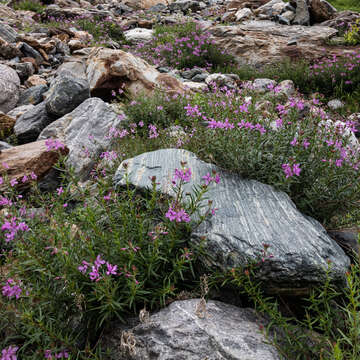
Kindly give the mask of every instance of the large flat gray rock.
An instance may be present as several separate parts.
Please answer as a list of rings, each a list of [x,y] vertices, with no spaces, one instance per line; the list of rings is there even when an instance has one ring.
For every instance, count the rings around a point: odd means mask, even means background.
[[[305,58],[310,61],[323,56],[323,49],[327,47],[326,42],[332,37],[336,35],[337,30],[326,26],[320,26],[282,25],[271,21],[263,20],[244,21],[242,24],[232,26],[216,25],[208,29],[212,39],[218,47],[233,55],[240,64],[248,64],[256,66],[262,66],[266,64],[275,64],[289,57],[293,60],[301,58]],[[350,52],[342,47],[331,46],[330,51],[335,54]],[[296,45],[289,46],[289,44],[295,42]]]
[[[124,163],[128,164],[128,174],[130,183],[140,189],[151,188],[150,176],[156,176],[156,181],[160,183],[158,190],[165,194],[172,195],[171,182],[175,168],[180,168],[180,161],[186,161],[192,172],[191,182],[185,186],[185,192],[191,191],[191,185],[202,183],[202,176],[215,169],[221,176],[221,183],[210,187],[208,198],[214,200],[214,207],[218,209],[215,216],[202,223],[192,234],[193,241],[197,242],[203,235],[207,239],[206,248],[212,259],[205,259],[212,265],[223,268],[227,268],[245,265],[250,260],[255,260],[262,250],[265,243],[270,245],[269,252],[274,256],[262,265],[261,277],[266,280],[266,286],[277,291],[290,292],[294,293],[295,289],[307,289],[323,279],[328,259],[332,262],[332,278],[337,281],[341,281],[350,261],[337,243],[328,236],[324,228],[315,220],[301,214],[288,196],[284,192],[275,191],[272,187],[253,180],[244,180],[238,175],[225,172],[213,165],[199,160],[193,153],[179,149],[165,149],[143,154],[124,161],[115,174],[114,183],[118,186],[124,185]]]
[[[104,345],[114,351],[108,359],[115,360],[131,359],[136,360],[226,360],[281,360],[275,348],[265,343],[265,336],[260,333],[259,324],[265,325],[265,321],[261,318],[251,309],[238,308],[234,306],[217,301],[209,301],[206,305],[206,315],[201,318],[195,313],[200,299],[190,299],[192,300],[176,301],[168,307],[151,316],[148,323],[138,325],[132,329],[136,342],[135,348],[136,354],[125,356],[120,353],[121,329],[115,330],[106,337]]]
[[[117,128],[121,121],[119,115],[115,113],[107,103],[98,98],[89,98],[70,113],[57,120],[44,129],[39,136],[39,140],[50,138],[59,138],[70,150],[67,161],[67,165],[73,167],[76,174],[84,181],[89,174],[97,160],[101,152],[108,150],[112,146],[113,139],[106,138],[111,127]]]

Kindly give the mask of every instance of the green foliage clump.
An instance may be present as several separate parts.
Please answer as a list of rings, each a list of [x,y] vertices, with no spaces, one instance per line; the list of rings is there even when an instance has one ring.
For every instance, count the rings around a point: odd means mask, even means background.
[[[344,35],[345,42],[350,45],[355,45],[360,44],[360,17],[356,22],[351,25],[351,27]]]
[[[155,92],[151,97],[144,95],[140,95],[134,100],[128,102],[125,108],[125,112],[128,117],[130,122],[135,123],[142,122],[143,131],[141,131],[142,134],[146,133],[150,124],[155,125],[160,128],[164,128],[176,125],[180,125],[184,126],[191,125],[191,121],[188,121],[183,108],[187,105],[187,98],[179,94],[169,95],[159,92]]]
[[[233,62],[233,57],[220,50],[209,37],[208,33],[203,31],[198,23],[192,21],[176,25],[163,25],[154,27],[155,33],[153,39],[148,42],[139,45],[134,52],[137,55],[142,57],[147,61],[155,65],[168,66],[180,69],[198,67],[202,67],[210,70],[215,68],[220,65],[224,66]]]
[[[40,1],[34,0],[22,0],[20,1],[15,3],[13,7],[16,10],[32,11],[37,13],[38,14],[42,13],[44,10],[46,6],[41,3]]]
[[[166,112],[167,100],[160,96],[144,98],[138,103],[128,106],[127,112],[131,115],[133,121],[145,119],[158,127],[169,126],[174,119],[180,120],[177,124],[186,127],[187,132],[175,146],[181,146],[195,153],[205,160],[216,164],[228,170],[237,172],[246,178],[254,179],[264,183],[272,185],[288,194],[296,204],[299,210],[322,221],[329,221],[335,215],[355,209],[360,199],[358,150],[352,150],[349,130],[324,119],[324,114],[315,98],[309,102],[302,99],[295,99],[285,104],[284,97],[275,87],[268,96],[263,106],[258,106],[257,101],[261,99],[260,95],[250,89],[245,89],[239,92],[230,90],[224,91],[218,89],[206,94],[184,95],[170,101],[174,114],[168,117]],[[145,113],[149,116],[142,114],[142,109],[151,109]],[[173,146],[170,138],[168,138],[169,146]]]
[[[55,194],[38,192],[36,185],[32,194],[17,202],[17,193],[10,184],[1,199],[11,217],[0,215],[3,239],[0,243],[0,248],[8,254],[0,259],[4,272],[0,271],[0,282],[3,293],[0,297],[0,350],[15,343],[19,346],[18,355],[23,359],[43,358],[49,349],[54,353],[68,352],[75,359],[100,359],[98,343],[102,333],[111,320],[117,319],[121,321],[143,308],[154,309],[165,306],[168,300],[176,297],[182,290],[195,288],[195,276],[193,267],[203,246],[189,243],[191,230],[210,215],[211,205],[202,204],[208,186],[195,187],[192,197],[183,192],[184,181],[177,179],[174,187],[175,199],[170,200],[157,192],[156,178],[152,179],[152,189],[141,194],[132,189],[128,182],[121,188],[113,189],[112,176],[103,177],[110,170],[107,166],[92,173],[95,179],[90,187],[80,187],[70,174]],[[34,206],[43,208],[42,215],[31,216]],[[174,219],[169,212],[171,208],[174,213],[181,210],[181,217]],[[188,170],[183,163],[180,171],[185,175]]]

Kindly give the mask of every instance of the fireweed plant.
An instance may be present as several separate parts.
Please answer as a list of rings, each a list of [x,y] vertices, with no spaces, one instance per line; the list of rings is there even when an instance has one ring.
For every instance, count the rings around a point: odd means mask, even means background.
[[[210,71],[220,65],[231,65],[234,58],[218,48],[209,37],[209,34],[201,29],[200,25],[195,22],[185,22],[185,23],[174,25],[161,25],[154,28],[155,32],[152,40],[144,43],[140,43],[135,47],[128,46],[128,50],[141,57],[150,63],[157,66],[167,66],[180,69],[198,67],[206,69]]]
[[[7,186],[1,197],[0,234],[1,263],[0,272],[0,345],[1,359],[41,359],[48,358],[98,359],[102,357],[99,342],[102,333],[111,320],[118,319],[122,321],[130,314],[138,313],[141,308],[154,309],[164,305],[183,290],[196,287],[194,265],[202,251],[202,244],[196,245],[189,243],[191,230],[216,212],[206,197],[207,189],[220,181],[218,174],[205,174],[201,184],[194,186],[192,194],[183,193],[183,185],[191,179],[191,169],[183,162],[174,172],[172,182],[174,197],[170,199],[158,194],[156,177],[151,178],[152,188],[139,194],[128,182],[121,188],[113,188],[112,175],[123,155],[108,151],[101,154],[98,164],[91,173],[92,179],[87,186],[79,184],[72,171],[66,172],[63,158],[57,168],[63,174],[61,183],[52,194],[39,192],[33,173],[15,181],[8,179],[4,172],[0,176],[1,186]],[[49,151],[61,150],[62,143],[50,139],[47,143]],[[16,189],[16,185],[31,184],[31,191],[21,194]],[[109,135],[121,139],[121,134],[112,129]]]
[[[267,65],[260,69],[256,69],[248,65],[234,66],[220,66],[214,71],[224,73],[235,73],[243,80],[250,80],[261,77],[273,79],[279,82],[285,80],[292,80],[300,92],[307,95],[310,95],[316,92],[323,94],[327,98],[339,97],[345,100],[353,95],[352,101],[356,112],[358,108],[358,94],[360,94],[360,54],[359,50],[340,55],[332,55],[324,50],[324,54],[320,59],[310,63],[304,60],[299,61],[285,60],[277,64]]]
[[[214,84],[212,90],[206,93],[192,95],[156,96],[151,99],[141,98],[128,104],[127,113],[132,123],[132,131],[137,131],[136,120],[140,118],[143,108],[151,108],[155,112],[148,112],[147,122],[157,126],[157,131],[167,138],[167,146],[181,147],[192,151],[205,160],[214,163],[230,171],[234,171],[246,178],[254,179],[273,186],[288,193],[301,211],[314,217],[323,222],[329,222],[333,216],[355,209],[360,198],[359,177],[359,150],[351,134],[356,130],[352,122],[336,122],[331,120],[321,107],[317,99],[306,100],[298,95],[289,99],[277,88],[269,89],[268,95],[262,97],[247,86],[240,90],[220,89]],[[183,128],[173,131],[161,130],[165,119],[172,124],[182,124]],[[169,107],[177,112],[168,112]]]

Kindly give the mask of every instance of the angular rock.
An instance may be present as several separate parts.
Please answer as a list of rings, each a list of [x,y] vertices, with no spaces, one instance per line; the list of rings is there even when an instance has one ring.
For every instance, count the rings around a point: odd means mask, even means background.
[[[22,183],[21,179],[25,176],[29,177],[33,171],[40,181],[52,168],[53,166],[58,160],[61,154],[65,156],[68,152],[67,148],[56,150],[49,150],[44,141],[38,141],[22,145],[13,147],[4,150],[0,152],[0,172],[5,172],[9,179],[10,180],[17,179],[19,184],[16,186],[23,188],[29,186],[30,182]],[[6,170],[1,164],[5,163],[10,167]],[[0,185],[0,190],[4,190],[4,185]]]
[[[52,115],[59,117],[71,112],[73,110],[84,101],[90,97],[90,90],[88,82],[86,80],[74,78],[66,76],[58,76],[51,84],[47,97],[45,101],[46,107],[47,112]]]
[[[6,114],[11,117],[12,117],[17,120],[17,119],[28,111],[34,108],[34,105],[30,104],[26,105],[24,105],[18,106]]]
[[[324,0],[310,0],[309,7],[311,22],[314,23],[320,23],[329,20],[335,16],[337,12],[336,8],[331,5],[328,1]]]
[[[40,53],[36,50],[26,43],[25,42],[21,45],[20,49],[26,58],[27,57],[35,59],[37,64],[39,65],[43,63],[44,59]]]
[[[275,19],[280,23],[278,24],[287,25],[291,25],[291,21],[284,17],[280,15],[277,15]]]
[[[27,89],[20,94],[19,100],[17,105],[19,106],[33,104],[31,105],[36,105],[43,101],[43,95],[48,89],[49,88],[45,85],[37,85],[39,86],[34,86]]]
[[[73,39],[69,41],[68,44],[69,47],[72,52],[86,47],[86,45],[79,40]]]
[[[59,8],[61,7],[54,5],[50,5],[52,6],[47,6],[41,14],[41,19],[47,21],[45,20],[50,18],[61,19],[71,19],[79,17],[87,17],[91,18],[95,16],[102,20],[106,18],[112,18],[111,12],[103,10],[100,10],[93,8],[89,10],[85,10],[81,8],[74,6]]]
[[[154,12],[160,12],[165,10],[166,8],[167,7],[163,4],[159,3],[160,4],[157,4],[153,6],[152,5],[149,9],[149,11]]]
[[[192,68],[194,69],[186,70],[181,72],[181,76],[185,79],[189,80],[193,78],[196,75],[202,74],[203,72],[203,70],[198,68]],[[207,75],[208,77],[208,74]]]
[[[70,59],[71,60],[65,62],[59,66],[56,72],[57,77],[70,77],[80,79],[87,80],[86,71],[86,65],[83,60],[78,58],[74,57]]]
[[[6,24],[0,22],[0,36],[1,38],[9,43],[13,43],[16,42],[16,39],[18,35],[16,31],[10,26]]]
[[[191,81],[194,82],[205,82],[206,79],[208,75],[208,73],[200,73],[202,74],[198,74],[191,78]]]
[[[29,77],[25,83],[26,86],[31,87],[39,85],[47,85],[47,81],[39,75],[33,75]]]
[[[238,22],[243,20],[252,18],[254,16],[252,10],[248,8],[244,8],[239,10],[235,13],[235,18]]]
[[[151,40],[154,32],[154,30],[150,29],[139,28],[135,28],[124,32],[124,36],[127,41],[135,42],[136,43],[141,42],[145,42]]]
[[[289,10],[281,14],[281,17],[285,19],[290,23],[294,20],[295,16],[295,13],[292,11]]]
[[[271,79],[262,78],[258,78],[253,81],[252,87],[256,92],[263,93],[270,91],[270,89],[273,89],[276,85],[276,81],[275,81]]]
[[[256,15],[262,14],[271,16],[272,14],[272,9],[275,4],[282,4],[283,2],[283,0],[272,0],[259,7],[254,11]]]
[[[50,138],[59,138],[69,148],[70,152],[67,161],[67,165],[74,168],[75,174],[79,176],[82,180],[86,179],[96,162],[99,155],[104,151],[109,150],[114,140],[108,137],[109,128],[118,128],[123,118],[114,112],[109,105],[98,98],[91,98],[84,101],[83,103],[70,113],[57,120],[42,131],[38,139],[39,140]]]
[[[17,137],[19,144],[22,144],[35,141],[43,129],[56,119],[47,113],[46,106],[44,102],[43,102],[33,107],[31,110],[26,112],[16,120],[16,123],[14,129],[15,134]]]
[[[135,96],[140,93],[144,92],[148,94],[153,92],[156,88],[162,88],[169,92],[184,92],[181,82],[168,74],[160,73],[152,66],[138,57],[120,50],[116,50],[100,48],[95,48],[90,54],[87,60],[87,67],[86,72],[89,83],[92,96],[99,96],[110,93],[111,90],[116,90],[123,86],[128,91],[130,95]]]
[[[178,0],[174,2],[169,6],[169,7],[171,11],[175,11],[177,10],[181,11],[185,14],[190,10],[193,12],[200,10],[199,2],[198,1],[190,0]]]
[[[235,88],[236,86],[236,81],[239,81],[239,76],[235,74],[228,74],[214,73],[206,77],[205,82],[208,85],[212,85],[210,84],[214,83],[218,86],[225,86],[229,88]]]
[[[159,191],[170,196],[174,195],[171,182],[175,168],[180,168],[180,161],[185,161],[192,172],[192,179],[184,188],[184,193],[192,192],[192,185],[202,183],[202,177],[214,170],[220,175],[220,183],[209,188],[207,198],[213,200],[213,206],[218,209],[215,216],[206,220],[192,232],[192,239],[197,244],[202,237],[206,238],[204,251],[210,257],[201,259],[210,265],[224,269],[245,265],[251,260],[257,261],[266,244],[270,245],[269,252],[273,255],[260,268],[260,278],[266,280],[264,284],[268,292],[299,293],[308,291],[309,287],[323,282],[329,259],[332,263],[331,279],[341,284],[350,261],[337,243],[327,235],[325,229],[315,220],[301,214],[288,196],[284,192],[275,191],[272,187],[253,180],[246,180],[235,174],[226,172],[215,166],[199,160],[193,153],[178,149],[165,149],[143,154],[123,161],[116,172],[113,183],[117,186],[125,186],[124,173],[127,171],[129,183],[139,189],[151,188],[151,177],[156,176]],[[123,165],[127,163],[127,170]]]
[[[0,57],[2,57],[6,59],[11,59],[16,57],[20,57],[22,54],[21,52],[16,46],[9,43],[0,37]]]
[[[293,19],[293,24],[296,25],[310,25],[310,16],[309,11],[306,0],[296,0],[296,15],[294,21]]]
[[[279,90],[279,92],[284,94],[288,97],[290,97],[294,95],[295,91],[295,86],[293,81],[291,80],[284,80],[277,85],[277,87]]]
[[[320,26],[313,26],[309,27],[301,26],[292,26],[282,25],[269,21],[258,21],[248,21],[235,26],[215,26],[208,29],[216,46],[234,56],[236,60],[239,64],[248,64],[260,67],[266,64],[274,64],[282,61],[287,58],[294,59],[305,58],[309,61],[320,58],[323,54],[323,49],[328,47],[324,43],[336,34],[336,30],[328,27]],[[331,47],[331,52],[338,53],[351,52],[343,47]],[[296,39],[294,46],[288,46],[288,43]]]
[[[20,80],[18,75],[15,70],[5,65],[0,64],[0,111],[6,113],[13,109],[16,105],[18,101],[19,96],[19,92]]]
[[[198,316],[196,312],[200,299],[190,299],[174,302],[169,306],[150,316],[149,321],[138,325],[131,329],[136,341],[134,354],[126,358],[130,360],[149,360],[153,359],[162,360],[225,360],[229,359],[254,360],[281,360],[279,355],[274,346],[266,344],[266,337],[259,331],[259,324],[266,326],[267,321],[259,316],[253,309],[240,308],[217,301],[207,301],[206,306],[206,311],[203,318],[201,312]],[[104,348],[109,348],[111,352],[110,360],[124,360],[119,350],[122,331],[121,326],[105,336]]]
[[[207,91],[208,90],[208,86],[207,84],[203,82],[185,81],[183,84],[185,87],[192,91],[199,92]]]
[[[277,3],[272,6],[272,16],[280,15],[285,9],[287,5],[286,3],[282,2],[278,3]]]
[[[267,3],[271,1],[272,0],[225,0],[226,10],[229,11],[229,9],[236,9],[236,10],[244,8],[249,8],[253,10],[254,10]]]
[[[134,9],[148,9],[158,4],[162,4],[167,5],[173,1],[171,0],[125,0],[124,3],[125,5],[130,7]]]
[[[20,63],[16,63],[14,66],[15,69],[18,74],[21,81],[23,82],[25,81],[31,76],[35,73],[35,68],[32,62],[24,62]]]

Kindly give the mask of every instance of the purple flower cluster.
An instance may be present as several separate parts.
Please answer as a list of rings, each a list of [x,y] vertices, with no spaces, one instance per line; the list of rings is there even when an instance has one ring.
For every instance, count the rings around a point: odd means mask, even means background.
[[[285,163],[287,164],[282,164],[282,168],[286,176],[286,178],[292,177],[294,175],[299,176],[301,171],[300,164],[296,164],[296,163],[291,166],[292,165]]]
[[[19,299],[22,292],[22,290],[16,283],[13,279],[9,278],[10,279],[7,279],[6,283],[2,288],[2,295],[7,297],[10,298],[14,297],[17,299]]]
[[[61,352],[56,353],[51,350],[47,349],[49,350],[45,350],[44,355],[45,359],[49,359],[50,360],[54,359],[69,358],[69,354],[67,350],[59,351]]]
[[[170,221],[182,222],[186,222],[186,223],[190,222],[190,217],[186,212],[184,209],[175,209],[175,206],[171,206],[165,215]]]
[[[16,351],[17,353],[18,347],[14,346],[9,346],[9,347],[2,350],[1,355],[1,356],[0,360],[17,360]]]
[[[211,182],[215,182],[217,185],[220,181],[220,175],[216,173],[215,172],[215,176],[211,176],[210,173],[207,173],[206,175],[201,178],[205,181],[205,185],[208,186]]]
[[[16,217],[12,217],[10,221],[5,221],[1,228],[2,231],[5,232],[5,242],[9,242],[14,239],[18,232],[20,231],[24,232],[29,231],[29,227],[27,226],[25,222],[21,222],[17,223],[16,221],[17,219]]]
[[[45,144],[47,148],[47,151],[63,149],[65,148],[65,145],[62,143],[57,139],[54,139],[56,140],[50,138],[45,141]]]
[[[191,179],[192,173],[190,168],[178,169],[176,168],[174,172],[174,176],[172,180],[172,183],[175,184],[177,180],[180,180],[181,182],[188,183]]]
[[[118,266],[117,265],[113,265],[109,263],[102,259],[100,255],[98,255],[93,265],[85,261],[82,261],[82,265],[79,266],[78,269],[81,273],[85,275],[87,272],[89,267],[91,267],[91,270],[88,275],[89,275],[90,280],[98,282],[98,281],[102,279],[102,278],[99,271],[102,266],[102,265],[106,264],[106,270],[105,274],[109,276],[114,275],[118,275],[117,270]]]

